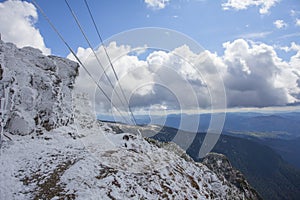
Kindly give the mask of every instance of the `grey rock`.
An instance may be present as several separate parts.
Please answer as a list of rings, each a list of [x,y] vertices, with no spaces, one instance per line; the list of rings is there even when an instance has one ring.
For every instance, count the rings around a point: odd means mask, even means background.
[[[202,164],[206,165],[206,166],[216,174],[220,180],[225,180],[234,185],[241,191],[245,194],[245,199],[254,200],[260,200],[262,199],[255,189],[249,184],[243,174],[239,171],[233,168],[231,164],[225,155],[216,153],[210,153],[205,157],[203,159]]]

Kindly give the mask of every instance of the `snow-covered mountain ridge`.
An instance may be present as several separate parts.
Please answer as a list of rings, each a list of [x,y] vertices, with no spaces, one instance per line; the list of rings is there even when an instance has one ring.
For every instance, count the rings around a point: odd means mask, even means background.
[[[18,49],[12,44],[0,41],[0,84],[2,98],[8,98],[6,109],[1,111],[5,111],[4,132],[7,137],[3,138],[0,157],[0,199],[123,199],[238,199],[259,199],[255,191],[236,186],[231,180],[227,180],[220,170],[216,173],[203,164],[195,162],[190,158],[176,145],[172,143],[165,144],[143,138],[131,133],[125,133],[117,134],[109,125],[96,120],[86,95],[72,91],[74,81],[77,74],[78,65],[71,61],[51,56],[46,57],[36,50],[31,48]],[[224,160],[223,156],[216,166],[210,163],[214,168],[223,167]]]

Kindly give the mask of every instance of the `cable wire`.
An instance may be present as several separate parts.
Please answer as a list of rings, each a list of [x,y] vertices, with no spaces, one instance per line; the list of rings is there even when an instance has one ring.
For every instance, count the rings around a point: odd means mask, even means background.
[[[107,74],[99,58],[93,48],[89,40],[80,23],[78,19],[78,18],[67,0],[65,0],[65,2],[76,23],[85,39],[88,45],[92,51],[97,61],[97,62],[102,69],[106,78],[107,79],[109,83],[112,88],[113,91],[114,89],[114,88],[113,84],[111,80]],[[122,100],[119,94],[116,91],[116,94],[121,103],[126,107],[126,106]]]
[[[99,38],[102,46],[103,46],[106,56],[108,59],[110,65],[113,71],[115,77],[118,83],[120,83],[119,81],[119,79],[115,69],[113,65],[110,57],[105,46],[99,30],[97,25],[95,21],[89,5],[87,1],[88,0],[84,0],[86,6],[88,10],[89,14],[91,18],[96,31]],[[132,118],[135,125],[137,124],[136,120],[134,116],[128,100],[126,97],[126,96],[122,87],[121,84],[119,84],[120,89],[123,96],[127,104]]]

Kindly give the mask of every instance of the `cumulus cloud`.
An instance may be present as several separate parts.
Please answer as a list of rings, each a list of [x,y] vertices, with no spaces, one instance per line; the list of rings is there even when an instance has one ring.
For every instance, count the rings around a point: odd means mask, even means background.
[[[293,62],[288,63],[279,58],[273,47],[262,43],[258,44],[251,42],[250,43],[240,39],[233,42],[224,43],[225,50],[223,58],[227,66],[227,73],[223,75],[228,98],[230,100],[228,106],[231,107],[260,107],[284,105],[288,103],[291,103],[299,100],[296,94],[300,92],[297,82],[299,78],[294,73],[295,71],[299,71]]]
[[[146,3],[148,7],[153,9],[157,9],[157,10],[165,8],[170,1],[171,0],[144,0],[145,4]]]
[[[294,73],[299,75],[300,77],[299,71],[296,70],[300,70],[300,45],[295,43],[296,42],[292,42],[290,46],[287,51],[292,51],[297,53],[291,57],[290,60],[290,64],[293,66],[292,69],[296,69],[294,71]]]
[[[79,48],[77,54],[83,61],[85,59],[84,64],[95,80],[99,81],[101,88],[112,100],[114,105],[119,108],[126,109],[126,102],[122,96],[121,89],[123,89],[127,100],[130,101],[130,105],[135,109],[161,107],[160,105],[166,105],[167,109],[192,109],[198,107],[205,107],[209,106],[209,92],[206,84],[201,77],[201,73],[197,72],[195,68],[188,62],[179,56],[179,54],[185,54],[192,62],[201,61],[200,57],[208,55],[197,55],[192,53],[187,46],[182,46],[176,49],[171,52],[167,52],[158,50],[149,53],[145,59],[139,59],[139,53],[140,49],[135,50],[128,46],[120,45],[119,47],[114,41],[106,48],[111,58],[119,80],[117,81],[106,57],[102,47],[96,50],[97,56],[101,64],[105,70],[102,69],[90,49],[85,49]],[[83,91],[88,92],[91,96],[95,96],[98,108],[103,109],[111,107],[110,103],[91,79],[82,67],[79,72],[80,76],[76,81],[76,88]],[[209,74],[214,75],[214,71],[207,69],[203,65],[203,72],[204,70]],[[106,75],[111,80],[112,84],[108,81]],[[74,59],[72,55],[69,55],[68,58]],[[186,93],[189,93],[189,98],[187,98]],[[138,52],[133,54],[131,52]],[[212,63],[207,62],[208,65]],[[118,96],[122,99],[121,101]]]
[[[24,1],[19,1],[10,0],[0,3],[0,32],[3,40],[7,42],[11,42],[15,43],[18,47],[31,46],[40,49],[43,53],[47,54],[51,53],[50,49],[46,47],[42,36],[39,31],[35,26],[36,20],[37,22],[38,16],[37,11],[34,5],[28,2]]]
[[[114,42],[110,43],[107,49],[113,59],[113,63],[119,78],[118,84],[113,74],[102,47],[96,50],[97,54],[106,70],[107,74],[113,82],[114,90],[112,89],[103,72],[97,63],[90,49],[79,49],[78,54],[79,57],[86,58],[85,62],[88,69],[95,78],[100,84],[103,89],[113,100],[114,104],[120,108],[125,107],[121,101],[117,99],[117,91],[121,97],[120,88],[120,84],[124,91],[133,109],[138,110],[149,108],[159,108],[163,105],[165,110],[169,109],[174,110],[178,109],[191,110],[198,108],[209,108],[212,101],[225,97],[215,95],[212,100],[211,92],[212,93],[224,87],[216,82],[222,78],[225,88],[228,107],[257,107],[280,106],[300,101],[300,46],[294,42],[286,49],[296,53],[288,61],[283,61],[277,54],[274,47],[261,43],[257,43],[240,39],[223,43],[224,53],[221,57],[214,53],[204,51],[197,53],[192,52],[188,46],[184,45],[170,51],[155,50],[148,53],[146,57],[141,58],[138,54],[133,54],[134,49],[129,46],[119,45]],[[77,87],[95,94],[95,86],[91,87],[92,83],[87,75],[80,71],[80,75]],[[97,104],[99,110],[110,107],[110,103],[107,101],[102,93],[98,91],[95,97]]]
[[[289,25],[282,20],[277,20],[272,23],[274,24],[276,28],[280,29],[285,28]]]
[[[222,4],[223,9],[226,10],[232,9],[241,10],[245,10],[252,6],[259,6],[260,8],[259,10],[260,14],[266,14],[268,13],[270,8],[274,6],[276,6],[274,5],[280,1],[281,0],[242,0],[244,1],[238,0],[228,0],[227,2]]]

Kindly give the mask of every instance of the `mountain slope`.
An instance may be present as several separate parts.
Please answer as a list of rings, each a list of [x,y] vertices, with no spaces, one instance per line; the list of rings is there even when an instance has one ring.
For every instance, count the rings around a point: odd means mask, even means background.
[[[1,169],[0,173],[1,187],[1,199],[122,199],[156,199],[160,198],[171,199],[244,199],[247,194],[225,179],[221,181],[216,174],[204,165],[194,162],[187,157],[183,158],[178,147],[170,146],[163,148],[157,143],[149,142],[130,133],[116,134],[105,124],[96,121],[86,108],[75,107],[75,114],[76,127],[65,126],[37,135],[22,136],[18,135],[12,135],[12,141],[5,141],[1,150]],[[86,105],[84,95],[76,95],[78,104]]]
[[[300,137],[297,138],[288,140],[278,139],[255,139],[259,142],[268,146],[273,149],[286,161],[292,165],[300,169],[300,155],[299,157],[300,151],[299,147],[300,145]]]
[[[223,135],[220,138],[213,150],[213,152],[221,153],[227,156],[234,167],[238,169],[244,174],[251,185],[261,194],[264,199],[297,199],[300,195],[300,171],[292,167],[282,160],[282,158],[270,148],[266,146],[250,140]],[[196,159],[196,152],[203,140],[205,134],[198,134],[188,151],[190,155]]]
[[[208,167],[210,169],[215,172],[220,179],[226,179],[236,186],[237,187],[244,190],[245,191],[247,191],[247,195],[250,199],[261,198],[253,195],[258,193],[250,186],[242,173],[234,168],[232,166],[227,157],[222,154],[213,153],[209,153],[204,159],[203,157],[202,163]]]
[[[78,65],[65,59],[42,55],[39,51],[31,48],[18,49],[15,45],[0,41],[0,63],[1,73],[0,86],[6,106],[1,106],[1,125],[2,145],[0,151],[0,199],[127,199],[255,199],[259,199],[256,193],[250,190],[243,190],[220,175],[215,173],[203,164],[195,162],[176,145],[171,143],[166,144],[153,141],[131,133],[123,133],[117,134],[107,124],[97,121],[94,116],[87,96],[83,94],[72,91],[74,79],[77,74]]]
[[[240,138],[226,135],[222,135],[212,151],[217,153],[224,154],[229,160],[233,167],[241,171],[249,182],[263,198],[272,200],[275,199],[293,199],[297,200],[300,195],[300,171],[289,165],[272,149],[258,142],[243,138]],[[143,126],[138,128],[143,134],[151,136],[155,139],[164,142],[172,141],[176,134],[181,134],[187,137],[191,135],[190,133],[178,130],[174,128],[153,125],[149,126]],[[202,160],[198,158],[198,153],[202,144],[205,134],[206,133],[197,133],[197,134],[189,148],[187,150],[187,154],[191,156],[195,161],[201,162]],[[136,127],[132,127],[125,125],[111,123],[110,126],[117,126],[119,131],[129,131],[133,132],[136,131]]]

